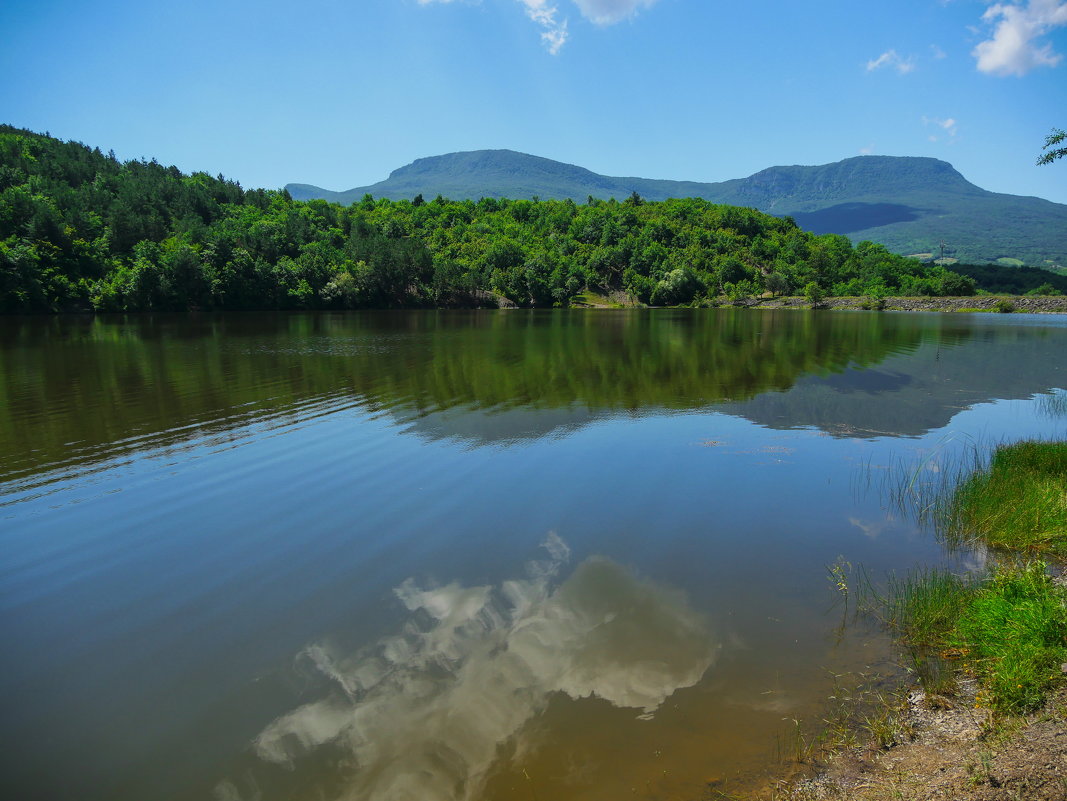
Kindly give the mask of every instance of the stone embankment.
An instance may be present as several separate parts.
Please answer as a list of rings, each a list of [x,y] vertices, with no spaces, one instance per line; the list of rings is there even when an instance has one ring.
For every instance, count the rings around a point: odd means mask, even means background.
[[[985,312],[999,312],[1004,304],[1010,304],[1013,311],[1020,313],[1067,313],[1067,296],[1028,296],[979,295],[964,297],[886,297],[884,311]],[[810,304],[804,297],[787,297],[771,299],[756,299],[744,304],[747,308],[808,308]],[[846,297],[826,298],[820,306],[829,309],[861,309],[868,300],[864,298]]]

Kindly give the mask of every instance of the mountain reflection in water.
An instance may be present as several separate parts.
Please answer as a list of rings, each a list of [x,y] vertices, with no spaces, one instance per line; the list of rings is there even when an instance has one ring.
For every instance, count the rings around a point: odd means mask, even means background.
[[[502,744],[510,742],[518,754],[532,745],[523,741],[523,725],[544,710],[552,694],[563,693],[573,699],[596,697],[648,719],[677,689],[695,685],[713,662],[717,649],[705,620],[688,608],[681,594],[642,580],[608,558],[588,558],[555,587],[570,548],[552,533],[543,544],[550,558],[528,564],[528,578],[505,581],[500,587],[448,585],[424,590],[409,579],[394,590],[412,616],[402,631],[353,656],[338,655],[318,644],[302,652],[324,681],[323,696],[273,721],[255,740],[254,753],[265,762],[294,767],[318,749],[328,748],[348,756],[349,773],[338,797],[390,801],[450,801],[477,798]],[[215,790],[220,799],[269,797],[269,788],[249,777],[243,785],[227,780]]]
[[[189,445],[233,447],[256,438],[255,426],[290,427],[322,415],[352,408],[387,415],[407,432],[430,439],[459,439],[473,446],[511,443],[567,433],[612,416],[719,410],[777,428],[816,426],[835,436],[916,435],[945,425],[959,409],[995,398],[1026,398],[1062,383],[1062,366],[1049,358],[1067,337],[1062,321],[952,315],[815,314],[721,309],[581,312],[417,312],[285,315],[11,320],[0,328],[6,358],[0,368],[0,451],[10,456],[0,464],[0,479],[8,489],[32,490],[73,474],[87,475],[141,453],[159,453]]]

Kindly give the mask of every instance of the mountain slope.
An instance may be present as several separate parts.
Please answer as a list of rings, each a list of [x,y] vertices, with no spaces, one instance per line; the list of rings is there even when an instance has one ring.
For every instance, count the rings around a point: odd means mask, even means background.
[[[719,203],[755,208],[768,213],[793,216],[801,226],[814,232],[847,234],[853,241],[872,240],[903,254],[936,252],[941,241],[948,243],[946,253],[966,262],[990,262],[1009,257],[1037,266],[1067,265],[1067,206],[1041,199],[988,192],[969,182],[947,162],[923,157],[861,156],[822,166],[774,166],[742,179],[708,183],[603,176],[580,167],[506,150],[483,150],[424,158],[393,171],[384,182],[335,193],[307,184],[290,184],[286,187],[295,199],[322,198],[347,205],[369,194],[377,198],[410,199],[421,193],[428,200],[438,195],[453,199],[490,197],[564,199],[583,202],[589,197],[623,199],[635,191],[649,201],[678,197],[697,197]]]

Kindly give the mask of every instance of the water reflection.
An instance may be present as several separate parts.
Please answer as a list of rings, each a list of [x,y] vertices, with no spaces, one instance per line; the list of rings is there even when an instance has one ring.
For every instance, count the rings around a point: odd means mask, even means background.
[[[1067,329],[1059,319],[1043,330],[994,320],[986,328],[974,323],[968,337],[949,346],[939,338],[928,339],[912,352],[889,354],[876,368],[852,366],[833,374],[800,376],[788,393],[768,392],[742,403],[724,403],[717,408],[773,428],[816,427],[836,437],[916,436],[947,426],[959,411],[993,400],[1030,398],[1067,385],[1067,365],[1053,353],[1067,344]],[[1055,394],[1042,406],[1053,408]]]
[[[226,447],[241,443],[240,432],[258,424],[288,425],[349,407],[389,415],[410,431],[429,438],[457,438],[474,444],[505,443],[573,430],[603,416],[723,407],[772,426],[819,425],[836,434],[854,430],[909,433],[941,425],[960,405],[1003,396],[1005,390],[1028,395],[1047,389],[1059,363],[1047,355],[1063,344],[1064,326],[1026,327],[948,315],[862,315],[722,310],[630,312],[476,312],[189,316],[3,319],[0,323],[0,454],[0,481],[26,488],[142,453],[206,442]],[[908,414],[884,414],[899,398],[908,400]],[[894,398],[874,415],[867,412],[871,398]],[[960,383],[971,388],[966,398],[952,394]],[[835,427],[837,413],[857,420]],[[940,377],[915,383],[916,375]]]
[[[319,644],[306,649],[300,657],[313,667],[323,685],[322,696],[273,721],[255,740],[254,752],[262,761],[295,769],[324,749],[343,755],[346,778],[333,792],[337,798],[440,801],[477,798],[503,743],[523,752],[523,726],[544,710],[553,695],[562,693],[573,699],[596,697],[648,719],[678,689],[695,685],[713,662],[717,649],[704,620],[688,607],[679,593],[643,580],[607,558],[588,558],[561,583],[557,583],[570,553],[567,545],[552,533],[543,544],[550,558],[529,564],[527,579],[505,581],[500,587],[450,585],[426,589],[408,579],[394,591],[411,615],[402,631],[353,656],[340,655]],[[251,778],[221,783],[215,793],[221,799],[272,797],[270,787]],[[301,788],[307,798],[325,793],[321,786]]]
[[[616,801],[643,787],[650,798],[698,797],[708,776],[757,771],[786,714],[799,718],[827,694],[822,666],[869,666],[867,639],[845,648],[827,638],[825,566],[841,556],[881,572],[942,558],[906,520],[888,521],[877,498],[854,498],[856,466],[894,465],[903,451],[928,453],[949,438],[1017,438],[1047,431],[1060,403],[989,403],[1066,386],[1063,322],[957,316],[813,314],[688,310],[664,312],[418,313],[0,320],[0,522],[6,557],[0,580],[6,650],[0,656],[7,738],[0,749],[4,797],[139,799],[308,799],[402,796],[492,799],[532,798]],[[523,579],[509,582],[548,530],[564,531],[580,565],[571,570],[561,543]],[[872,436],[911,434],[952,422],[915,443]],[[456,580],[444,587],[403,580],[429,574]],[[716,642],[692,609],[716,615]],[[618,565],[634,565],[659,586],[636,578]],[[663,586],[684,588],[688,604]]]
[[[415,313],[328,315],[257,315],[60,319],[5,319],[0,322],[0,341],[4,356],[0,371],[0,481],[31,487],[61,475],[81,474],[139,453],[219,441],[220,448],[240,444],[239,432],[260,423],[285,426],[347,407],[386,413],[420,436],[461,438],[472,444],[503,443],[574,429],[605,415],[702,408],[719,403],[742,403],[766,393],[784,393],[806,375],[827,375],[874,366],[893,354],[910,353],[929,343],[942,350],[972,339],[976,327],[969,322],[917,316],[895,317],[679,310],[650,313]],[[992,333],[1003,346],[1004,329]]]

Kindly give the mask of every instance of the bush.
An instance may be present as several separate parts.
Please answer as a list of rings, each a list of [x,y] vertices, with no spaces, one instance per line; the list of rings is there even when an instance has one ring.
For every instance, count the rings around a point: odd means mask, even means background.
[[[1013,313],[1016,309],[1014,303],[1006,299],[999,299],[994,306],[996,312],[1001,313]]]
[[[1029,296],[1061,296],[1063,293],[1059,290],[1055,288],[1048,282],[1029,290],[1025,294]]]
[[[880,311],[885,309],[886,305],[887,288],[882,284],[875,284],[868,286],[866,295],[862,304],[862,309]]]

